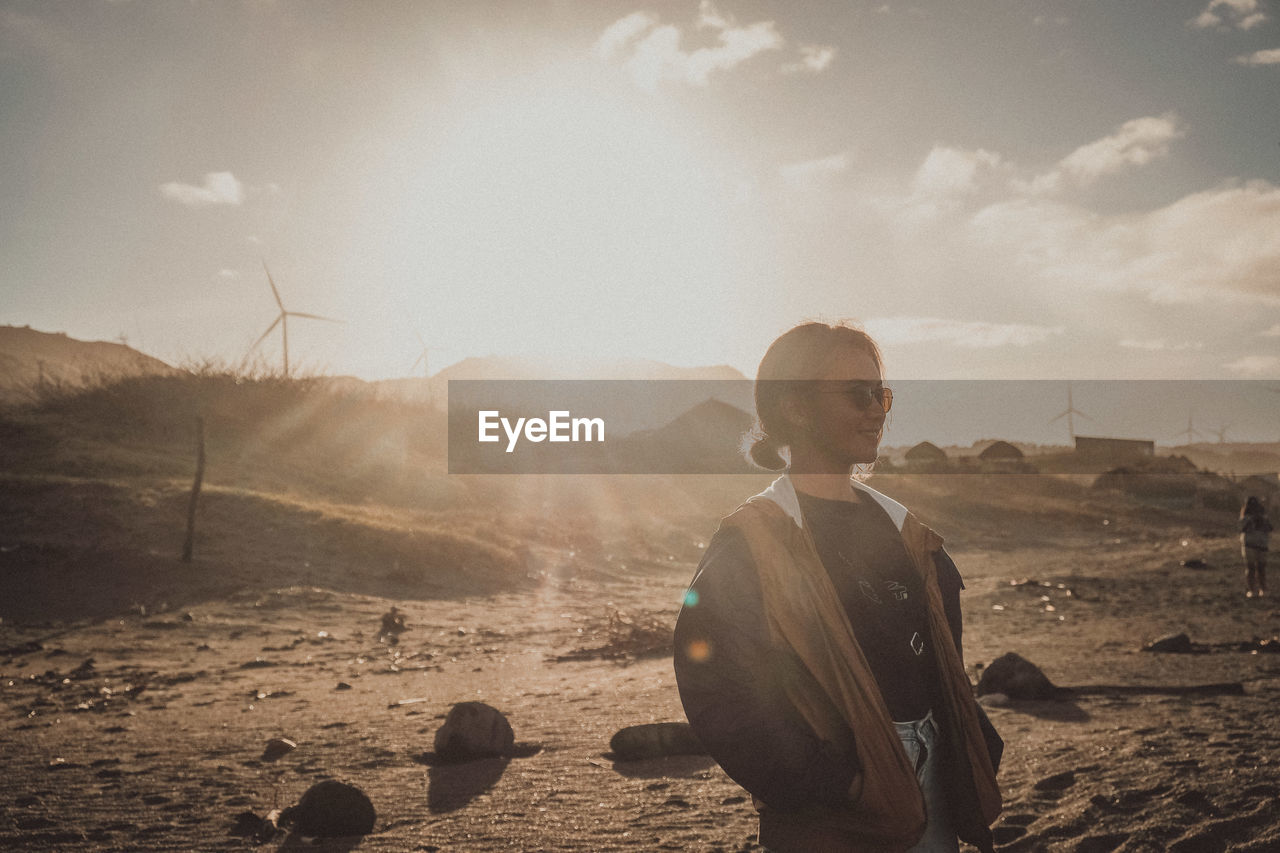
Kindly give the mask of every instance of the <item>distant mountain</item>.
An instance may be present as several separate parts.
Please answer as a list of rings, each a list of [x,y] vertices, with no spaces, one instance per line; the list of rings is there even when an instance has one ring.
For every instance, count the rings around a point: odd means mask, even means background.
[[[411,400],[433,399],[443,401],[447,399],[447,382],[454,380],[746,380],[745,376],[733,367],[722,365],[703,367],[677,367],[655,360],[631,359],[600,362],[492,356],[467,358],[447,367],[428,378],[400,378],[369,383],[379,396],[394,396]]]
[[[129,376],[177,372],[176,368],[121,343],[77,340],[62,333],[46,333],[24,326],[0,326],[0,402],[11,403],[32,400],[42,385],[76,387]]]
[[[667,424],[656,429],[636,432],[626,437],[620,453],[627,458],[630,469],[646,472],[669,473],[740,473],[756,470],[746,461],[741,449],[743,435],[751,428],[754,417],[741,409],[716,399],[707,399],[689,409]]]

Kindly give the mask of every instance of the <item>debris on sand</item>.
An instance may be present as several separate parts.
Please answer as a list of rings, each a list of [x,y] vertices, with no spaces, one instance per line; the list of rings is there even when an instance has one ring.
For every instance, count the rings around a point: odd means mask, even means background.
[[[686,722],[664,722],[631,726],[618,730],[610,740],[610,749],[618,760],[636,760],[681,755],[705,755],[707,751]]]
[[[314,785],[306,791],[297,805],[284,809],[279,815],[279,826],[291,828],[302,836],[323,838],[361,836],[372,832],[376,819],[376,811],[368,796],[359,787],[329,778]]]
[[[556,656],[552,659],[557,662],[597,659],[628,661],[644,657],[671,656],[674,648],[673,629],[667,620],[652,616],[632,616],[620,610],[611,610],[604,622],[588,626],[582,629],[583,634],[601,638],[599,645],[579,647],[568,653]]]
[[[281,831],[277,822],[280,814],[279,810],[273,810],[264,817],[260,817],[252,811],[243,811],[234,816],[233,825],[229,832],[231,836],[250,838],[260,844],[270,842]]]
[[[1032,578],[1019,578],[1009,582],[1010,587],[1019,588],[1039,594],[1044,590],[1061,593],[1069,598],[1077,597],[1075,592],[1064,583],[1039,580]]]
[[[1047,678],[1039,667],[1015,653],[1009,652],[994,661],[984,669],[977,685],[977,696],[1000,693],[1012,700],[1039,700],[1056,698],[1059,692],[1058,688]]]
[[[380,617],[380,628],[377,636],[378,642],[393,645],[398,644],[400,635],[409,630],[404,614],[395,606],[391,606],[389,611]]]
[[[434,750],[438,759],[448,762],[461,762],[475,759],[510,755],[514,745],[514,734],[510,723],[500,711],[482,702],[470,701],[455,704],[448,713],[444,722],[434,736]]]

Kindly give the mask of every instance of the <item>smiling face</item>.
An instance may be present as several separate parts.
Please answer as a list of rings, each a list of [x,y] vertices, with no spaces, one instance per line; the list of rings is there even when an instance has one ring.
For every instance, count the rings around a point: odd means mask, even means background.
[[[867,351],[846,345],[832,354],[815,382],[792,398],[788,413],[797,427],[791,446],[791,469],[794,473],[833,474],[847,475],[854,464],[875,462],[886,414],[878,401],[869,398],[866,392],[883,387],[883,375],[875,359]]]

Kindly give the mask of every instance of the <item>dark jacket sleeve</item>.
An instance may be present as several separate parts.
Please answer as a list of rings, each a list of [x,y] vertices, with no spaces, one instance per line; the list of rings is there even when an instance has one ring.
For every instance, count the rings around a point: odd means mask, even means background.
[[[680,695],[689,723],[710,754],[733,780],[774,809],[789,810],[816,804],[837,805],[846,802],[847,792],[857,773],[856,758],[819,739],[793,709],[784,692],[788,678],[802,677],[799,661],[771,643],[765,622],[759,581],[748,546],[739,530],[722,529],[713,537],[685,599],[675,630],[675,669]]]
[[[938,583],[950,629],[962,662],[964,658],[962,641],[963,625],[960,597],[960,592],[964,587],[962,578],[953,560],[942,548],[934,553]],[[979,723],[993,768],[998,770],[1004,750],[1004,742],[994,727],[981,705],[977,705]]]
[[[963,625],[960,597],[960,593],[964,588],[963,580],[954,562],[943,548],[933,552],[937,575],[937,583],[940,590],[945,612],[957,651],[959,652],[963,662],[963,647],[962,643]]]

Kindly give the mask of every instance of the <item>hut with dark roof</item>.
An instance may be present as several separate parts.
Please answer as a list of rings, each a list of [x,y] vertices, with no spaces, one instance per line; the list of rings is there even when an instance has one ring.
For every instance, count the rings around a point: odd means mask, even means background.
[[[938,470],[945,467],[948,463],[948,458],[945,451],[928,441],[923,441],[907,450],[904,456],[908,469],[917,471],[930,470]]]
[[[1032,470],[1025,462],[1023,452],[1009,442],[1000,440],[994,442],[982,450],[978,457],[980,466],[985,470],[1028,472]]]

